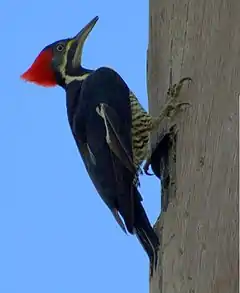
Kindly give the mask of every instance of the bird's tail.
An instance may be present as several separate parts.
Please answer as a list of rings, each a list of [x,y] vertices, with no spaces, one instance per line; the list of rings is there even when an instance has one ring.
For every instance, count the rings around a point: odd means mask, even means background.
[[[151,274],[152,276],[153,266],[155,269],[157,262],[157,258],[159,245],[159,241],[158,237],[154,231],[149,221],[146,213],[140,201],[136,198],[134,208],[134,231],[139,241],[148,255],[150,262],[151,270]]]
[[[150,262],[151,272],[151,276],[153,271],[153,267],[156,267],[157,261],[157,256],[159,244],[159,240],[150,223],[141,202],[142,198],[140,194],[137,189],[138,188],[133,187],[131,191],[132,192],[130,197],[123,196],[118,198],[118,205],[119,203],[118,209],[120,213],[124,220],[127,229],[129,233],[136,235],[139,241],[143,247],[149,258]]]

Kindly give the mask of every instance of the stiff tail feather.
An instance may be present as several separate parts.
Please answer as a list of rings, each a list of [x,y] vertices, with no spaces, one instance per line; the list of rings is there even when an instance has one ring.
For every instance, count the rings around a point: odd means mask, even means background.
[[[142,205],[139,201],[135,203],[135,213],[134,230],[137,237],[139,241],[148,255],[150,262],[151,274],[151,276],[153,272],[153,268],[155,269],[157,264],[157,260],[159,244],[159,240],[150,223]]]
[[[153,272],[153,268],[156,268],[157,260],[157,256],[159,244],[159,240],[152,227],[149,221],[146,213],[143,207],[141,202],[142,198],[136,187],[132,185],[131,192],[131,196],[128,197],[124,196],[118,198],[118,210],[123,219],[126,226],[127,230],[130,234],[135,234],[143,247],[148,256],[150,261],[151,276]],[[115,214],[114,216],[117,221],[123,230],[123,223],[119,222],[120,217]]]

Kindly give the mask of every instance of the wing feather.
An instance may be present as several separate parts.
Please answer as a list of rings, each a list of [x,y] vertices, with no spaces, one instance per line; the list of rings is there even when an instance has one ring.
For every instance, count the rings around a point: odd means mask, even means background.
[[[120,119],[118,115],[116,113],[113,108],[104,103],[101,103],[99,107],[101,108],[98,111],[99,114],[104,120],[106,131],[106,142],[108,143],[109,147],[114,154],[118,157],[125,166],[127,168],[134,174],[136,173],[136,170],[131,157],[131,154],[129,154],[127,147],[124,142],[124,141],[121,136],[120,129],[121,129],[120,124]]]

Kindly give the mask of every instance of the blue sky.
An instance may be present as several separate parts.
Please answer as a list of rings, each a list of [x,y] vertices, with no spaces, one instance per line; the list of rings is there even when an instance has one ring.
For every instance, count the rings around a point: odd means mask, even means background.
[[[19,75],[27,69],[42,48],[53,41],[75,35],[84,25],[96,15],[100,17],[85,46],[83,61],[84,67],[95,68],[103,65],[111,67],[118,71],[138,97],[146,109],[148,104],[146,90],[146,53],[148,41],[148,1],[127,0],[115,1],[106,0],[84,1],[74,0],[68,1],[32,1],[28,0],[14,1],[3,0],[1,20],[2,33],[1,58],[1,105],[0,124],[1,146],[0,225],[0,293],[25,293],[128,292],[148,292],[148,258],[135,237],[124,235],[96,192],[84,168],[68,126],[65,105],[65,92],[60,88],[48,89],[25,83],[19,79]],[[155,177],[142,177],[141,192],[144,198],[144,205],[152,223],[154,223],[159,213],[160,207],[159,180]]]

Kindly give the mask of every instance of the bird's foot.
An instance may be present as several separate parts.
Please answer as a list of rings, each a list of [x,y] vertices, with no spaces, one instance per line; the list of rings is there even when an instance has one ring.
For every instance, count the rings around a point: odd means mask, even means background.
[[[177,83],[170,87],[167,92],[168,100],[160,114],[159,117],[154,119],[153,129],[154,129],[159,126],[162,120],[166,117],[171,119],[181,110],[185,107],[188,107],[192,105],[188,102],[181,102],[177,101],[177,99],[183,86],[186,81],[191,82],[193,81],[190,77],[186,77],[184,78],[183,78]],[[146,175],[154,175],[148,172],[149,168],[151,164],[151,155],[154,151],[156,149],[153,149],[151,153],[149,153],[146,159],[145,163],[143,167],[143,170]]]
[[[193,80],[189,77],[184,77],[186,78],[183,78],[177,83],[170,87],[167,92],[167,95],[169,99],[162,112],[165,117],[171,118],[180,110],[182,110],[182,108],[187,107],[191,105],[189,102],[178,102],[176,101],[180,94],[181,90],[183,86],[186,81],[190,82]]]
[[[167,90],[167,95],[171,97],[175,97],[175,98],[179,96],[180,92],[185,81],[192,82],[192,78],[188,77],[185,77],[183,78],[177,83],[169,87],[168,92]]]

